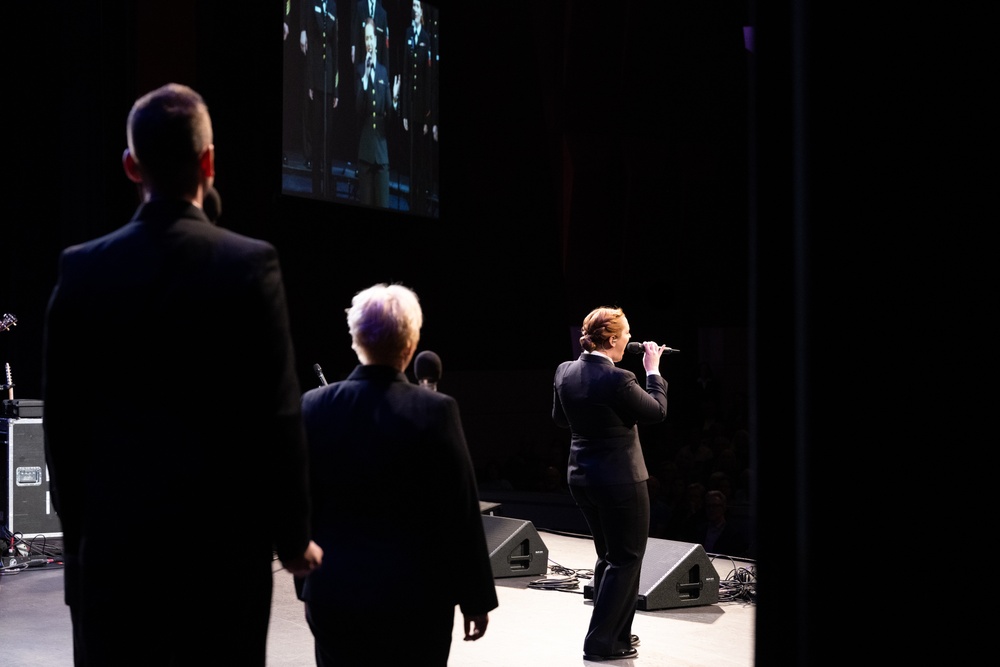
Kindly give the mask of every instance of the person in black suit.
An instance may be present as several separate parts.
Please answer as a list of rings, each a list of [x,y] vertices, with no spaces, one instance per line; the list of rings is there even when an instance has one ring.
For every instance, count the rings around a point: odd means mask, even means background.
[[[299,44],[306,63],[303,135],[303,151],[312,174],[312,193],[318,197],[329,198],[335,194],[331,188],[331,156],[333,149],[333,111],[339,105],[339,73],[338,62],[339,22],[337,18],[337,7],[334,0],[310,0],[300,4],[300,29]]]
[[[621,360],[631,337],[629,322],[620,307],[599,307],[590,312],[583,321],[580,342],[583,352],[576,360],[560,363],[554,377],[552,417],[556,425],[572,430],[567,476],[570,492],[583,514],[593,537],[597,556],[592,583],[594,594],[590,625],[584,641],[584,658],[595,661],[637,657],[638,638],[630,632],[639,591],[641,568],[648,539],[650,516],[648,476],[636,425],[663,422],[667,412],[667,383],[657,369],[664,347],[649,341],[643,343],[643,366],[646,372],[645,387],[639,384],[634,372],[614,366]]]
[[[360,203],[383,208],[389,206],[389,156],[387,134],[389,124],[399,105],[400,79],[398,75],[390,86],[387,68],[379,62],[374,22],[369,18],[365,28],[365,59],[357,65],[356,100],[360,128],[358,176],[359,183],[358,199]]]
[[[464,618],[465,640],[476,641],[486,633],[490,614],[498,602],[480,508],[476,479],[455,398],[410,382],[404,374],[417,349],[423,317],[417,294],[400,284],[376,284],[355,294],[346,316],[359,365],[343,380],[309,390],[301,398],[310,452],[314,535],[325,553],[323,567],[296,581],[298,597],[305,601],[307,622],[315,638],[316,665],[358,665],[357,647],[375,651],[374,664],[417,664],[444,667],[448,662],[457,604]],[[423,522],[406,518],[414,511],[430,519]],[[380,624],[388,609],[395,620]]]
[[[432,176],[432,143],[437,133],[437,79],[436,75],[437,63],[436,45],[432,34],[424,25],[423,3],[419,0],[412,0],[412,21],[406,32],[404,50],[404,67],[402,77],[406,78],[401,87],[401,112],[404,131],[408,133],[410,153],[409,175],[410,211],[422,215],[428,215],[427,198]]]
[[[44,442],[53,502],[64,532],[65,600],[70,607],[76,666],[208,664],[265,665],[275,554],[292,574],[306,575],[322,563],[322,551],[310,538],[307,448],[301,414],[300,395],[279,257],[272,245],[213,225],[202,208],[215,177],[212,123],[203,97],[187,86],[169,83],[137,99],[128,116],[124,171],[139,187],[142,200],[130,222],[105,236],[63,249],[45,317],[43,378]],[[206,592],[219,602],[219,614],[192,610],[189,591]]]

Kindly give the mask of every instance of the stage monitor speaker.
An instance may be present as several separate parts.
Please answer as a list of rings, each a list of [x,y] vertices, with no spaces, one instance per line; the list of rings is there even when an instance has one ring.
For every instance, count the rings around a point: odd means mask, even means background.
[[[647,611],[660,609],[708,605],[717,603],[719,599],[719,575],[701,544],[679,542],[653,538],[649,538],[643,561],[636,607],[640,610]],[[589,584],[584,587],[584,599],[593,599],[593,587]]]
[[[483,514],[482,519],[489,551],[492,570],[495,578],[534,575],[546,575],[548,567],[548,550],[531,521]]]

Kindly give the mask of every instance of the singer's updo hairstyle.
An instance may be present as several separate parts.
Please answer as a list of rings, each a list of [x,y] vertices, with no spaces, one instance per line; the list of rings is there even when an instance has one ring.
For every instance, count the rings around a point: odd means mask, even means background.
[[[346,309],[348,326],[352,339],[352,346],[363,363],[383,364],[398,367],[408,360],[406,356],[408,348],[415,349],[419,340],[422,323],[422,310],[416,293],[401,284],[380,283],[360,291],[353,297],[351,307]]]
[[[624,327],[623,322],[624,314],[621,308],[606,306],[593,309],[584,319],[581,331],[580,344],[582,349],[589,352],[604,348],[612,336],[620,337],[623,333]]]

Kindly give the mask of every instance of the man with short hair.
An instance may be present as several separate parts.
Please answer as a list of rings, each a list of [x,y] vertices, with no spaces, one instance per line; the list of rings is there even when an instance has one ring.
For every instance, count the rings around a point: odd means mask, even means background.
[[[293,574],[305,575],[320,566],[323,551],[310,539],[307,455],[296,370],[282,276],[274,246],[213,225],[202,207],[216,177],[212,122],[203,97],[187,86],[169,83],[137,99],[128,117],[123,167],[128,178],[138,185],[142,200],[131,221],[107,235],[66,249],[60,254],[58,280],[50,298],[45,320],[43,385],[45,449],[53,501],[64,531],[65,601],[70,606],[76,666],[214,664],[265,667],[274,556]],[[205,594],[214,601],[211,610],[203,605]]]

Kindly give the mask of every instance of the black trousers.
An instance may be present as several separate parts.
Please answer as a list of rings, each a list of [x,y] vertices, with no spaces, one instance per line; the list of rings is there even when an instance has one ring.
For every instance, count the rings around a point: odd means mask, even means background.
[[[584,652],[588,654],[607,655],[631,649],[630,637],[638,595],[642,563],[648,540],[650,506],[647,483],[644,481],[632,484],[597,486],[570,486],[570,492],[583,514],[593,536],[597,558],[593,581],[594,601],[590,624],[584,643]]]
[[[456,605],[436,602],[427,602],[425,607],[408,609],[391,602],[380,608],[344,609],[306,603],[306,619],[314,638],[316,665],[322,667],[369,665],[399,665],[418,664],[433,667],[447,667],[455,620]]]
[[[74,643],[74,664],[78,667],[203,667],[222,665],[266,667],[266,645],[273,586],[270,554],[248,557],[249,562],[235,558],[226,568],[205,568],[194,574],[189,568],[162,563],[135,573],[123,572],[117,558],[95,562],[91,560],[81,572],[74,565],[66,570],[67,583],[71,583],[70,611]],[[217,603],[213,612],[207,612],[192,601],[190,591],[210,591]]]

